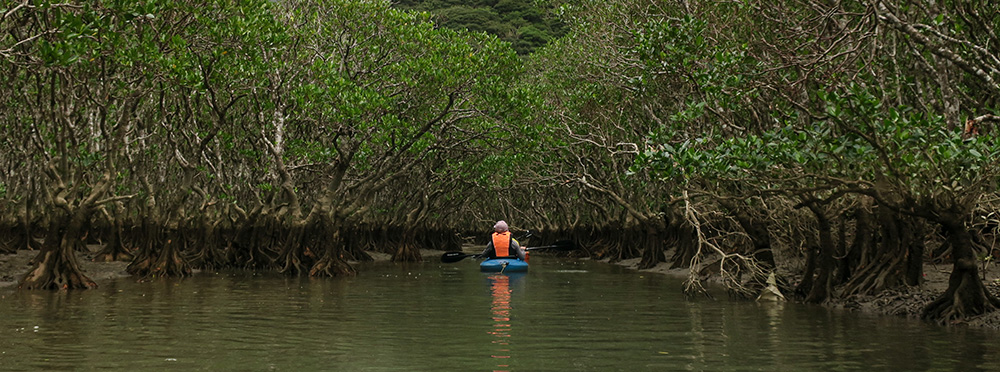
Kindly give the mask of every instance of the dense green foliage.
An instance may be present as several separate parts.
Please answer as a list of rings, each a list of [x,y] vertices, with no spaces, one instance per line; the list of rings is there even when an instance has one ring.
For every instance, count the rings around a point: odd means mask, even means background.
[[[996,191],[998,149],[994,141],[975,136],[996,123],[997,64],[995,42],[996,6],[950,4],[934,9],[899,7],[884,3],[847,2],[820,9],[803,2],[680,4],[586,1],[571,14],[572,32],[537,56],[538,75],[569,137],[580,139],[565,157],[579,174],[581,187],[606,196],[606,201],[652,232],[664,229],[678,235],[672,264],[691,267],[695,282],[706,260],[721,261],[718,271],[731,272],[733,266],[756,270],[762,256],[748,261],[745,256],[764,248],[775,254],[804,255],[807,267],[796,289],[807,301],[825,302],[837,286],[848,292],[877,290],[918,280],[925,239],[942,241],[946,252],[935,250],[935,258],[950,257],[955,264],[951,289],[924,311],[929,319],[951,319],[993,310],[1000,302],[985,292],[976,275],[975,259],[988,253],[971,238]],[[754,228],[752,220],[767,221],[777,214],[796,221],[815,220],[815,228],[779,221],[773,231]],[[940,228],[941,235],[920,235],[923,229],[896,229],[915,218]],[[600,172],[609,166],[632,160],[628,172]],[[859,214],[878,214],[877,228],[854,218]],[[807,239],[781,249],[777,239]],[[738,231],[744,238],[735,238],[726,231]],[[847,235],[852,227],[865,235]],[[801,228],[815,230],[802,237]],[[644,251],[644,262],[655,263]],[[730,285],[741,288],[737,276]]]

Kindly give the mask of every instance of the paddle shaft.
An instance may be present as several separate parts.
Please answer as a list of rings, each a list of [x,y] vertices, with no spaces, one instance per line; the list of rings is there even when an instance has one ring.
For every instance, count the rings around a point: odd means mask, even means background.
[[[457,262],[469,257],[479,258],[483,256],[480,254],[467,254],[460,252],[447,252],[441,256],[441,262],[450,263]],[[550,249],[571,250],[576,248],[572,241],[565,240],[567,241],[560,241],[555,244],[551,245],[535,247],[528,247],[523,250],[527,251],[545,249]]]
[[[548,246],[530,247],[523,249],[526,251],[537,250],[542,249],[557,248],[562,246],[556,245],[550,245]]]
[[[555,244],[544,246],[534,247],[530,247],[523,249],[526,251],[542,249],[550,249],[554,248],[562,250],[573,250],[577,247],[575,245],[572,241],[566,240],[556,242]]]

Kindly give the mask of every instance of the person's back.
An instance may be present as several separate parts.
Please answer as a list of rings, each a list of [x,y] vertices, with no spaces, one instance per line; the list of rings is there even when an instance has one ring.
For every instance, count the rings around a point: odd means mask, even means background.
[[[512,236],[505,221],[500,220],[494,226],[494,232],[491,236],[491,241],[487,244],[486,249],[482,252],[482,256],[490,258],[517,258],[523,260],[525,259],[525,255],[518,242]]]

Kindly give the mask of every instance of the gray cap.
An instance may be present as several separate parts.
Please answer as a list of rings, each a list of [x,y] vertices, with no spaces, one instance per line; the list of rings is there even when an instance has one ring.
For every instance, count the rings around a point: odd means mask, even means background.
[[[494,226],[494,230],[499,232],[508,231],[508,226],[506,222],[502,220],[499,220]]]

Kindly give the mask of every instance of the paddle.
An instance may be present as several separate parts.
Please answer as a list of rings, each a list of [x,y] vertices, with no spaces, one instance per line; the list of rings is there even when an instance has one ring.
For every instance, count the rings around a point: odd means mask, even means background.
[[[480,254],[467,254],[460,252],[455,251],[453,252],[448,252],[444,253],[441,257],[441,261],[444,263],[452,263],[460,261],[466,258],[471,257],[477,258],[481,256]]]
[[[555,249],[565,251],[577,249],[575,245],[572,241],[568,240],[562,240],[558,241],[552,245],[543,246],[535,247],[529,247],[525,248],[525,252],[526,251],[545,249]]]
[[[446,263],[451,263],[458,262],[470,257],[476,258],[480,258],[482,254],[466,254],[462,252],[454,251],[444,253],[441,257],[441,262]],[[563,241],[558,241],[552,245],[525,248],[526,251],[546,249],[569,250],[573,250],[576,248],[574,243],[569,240],[561,240]]]

